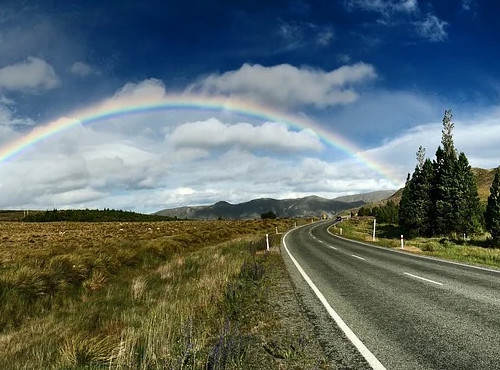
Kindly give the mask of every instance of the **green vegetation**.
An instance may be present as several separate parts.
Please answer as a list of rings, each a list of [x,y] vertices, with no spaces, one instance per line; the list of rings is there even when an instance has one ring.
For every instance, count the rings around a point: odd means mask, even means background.
[[[261,220],[255,221],[188,221],[117,223],[31,223],[9,222],[0,223],[2,238],[0,248],[0,368],[53,368],[57,369],[90,368],[206,368],[211,369],[238,368],[247,363],[260,363],[262,368],[290,367],[307,368],[317,365],[321,357],[307,334],[287,333],[287,318],[273,310],[276,303],[272,299],[277,281],[281,283],[286,275],[280,256],[261,252],[265,247],[264,233],[270,233],[272,244],[279,243],[279,236],[273,234],[275,228],[286,230],[295,222],[290,220]]]
[[[261,214],[261,219],[276,219],[276,217],[277,217],[275,213],[271,211],[266,212]]]
[[[75,222],[134,222],[157,221],[168,221],[178,219],[164,216],[142,214],[129,211],[115,210],[106,209],[102,210],[57,210],[55,209],[50,211],[30,213],[21,220],[27,222],[58,222],[62,221]]]
[[[422,254],[455,261],[474,264],[496,267],[500,268],[500,249],[484,248],[489,245],[487,238],[483,235],[468,240],[437,237],[426,238],[424,237],[418,237],[411,239],[405,239],[404,250],[411,253]],[[358,217],[341,223],[330,229],[335,234],[340,234],[340,228],[342,228],[342,235],[348,238],[391,248],[400,248],[400,241],[401,229],[393,224],[378,224],[376,232],[376,241],[372,243],[373,218],[369,217]]]
[[[408,237],[426,236],[453,236],[465,234],[469,235],[482,232],[483,217],[479,199],[476,178],[464,153],[457,154],[453,141],[452,132],[454,127],[451,110],[447,110],[444,115],[441,145],[436,152],[436,159],[432,162],[425,158],[425,151],[421,146],[417,154],[417,165],[412,176],[408,175],[399,206],[399,224]]]
[[[485,220],[486,228],[490,233],[493,239],[493,241],[497,246],[500,242],[500,167],[496,170],[494,179],[492,183],[485,213]]]
[[[358,216],[374,216],[379,222],[384,223],[398,223],[398,205],[390,199],[386,204],[378,206],[371,208],[369,206],[365,206],[361,207],[358,211]]]

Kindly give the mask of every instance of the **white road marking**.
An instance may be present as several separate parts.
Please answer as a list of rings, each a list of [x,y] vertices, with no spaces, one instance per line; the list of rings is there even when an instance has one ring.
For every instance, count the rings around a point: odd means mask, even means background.
[[[354,254],[352,254],[350,255],[356,258],[362,260],[366,260],[362,257],[358,256]]]
[[[444,284],[439,282],[438,282],[415,275],[405,272],[403,273],[405,274],[412,277],[428,282],[438,285],[442,286]]]
[[[283,236],[283,245],[288,255],[304,279],[308,284],[326,309],[329,314],[343,331],[347,337],[359,351],[373,369],[380,370],[385,370],[384,366],[369,350],[354,333],[330,305],[324,296],[312,281],[300,265],[287,248],[285,239],[290,231]]]
[[[328,244],[328,248],[332,249],[337,250],[337,248],[333,246],[329,245]]]

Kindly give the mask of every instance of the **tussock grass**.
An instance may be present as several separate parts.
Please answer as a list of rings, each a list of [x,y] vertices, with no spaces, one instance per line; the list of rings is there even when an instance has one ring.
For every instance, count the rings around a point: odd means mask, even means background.
[[[158,222],[154,223],[47,223],[41,224],[1,223],[0,270],[0,369],[21,368],[136,368],[140,369],[169,368],[237,368],[245,356],[247,343],[233,317],[245,292],[243,280],[255,286],[266,270],[254,259],[256,250],[265,248],[264,233],[274,233],[275,227],[283,231],[294,224],[290,220],[260,220],[255,221]]]
[[[489,248],[486,235],[481,235],[468,240],[447,238],[421,238],[405,239],[404,244],[404,249],[409,252],[427,255],[451,260],[461,262],[490,266],[500,268],[500,248]],[[335,234],[340,234],[340,228],[342,228],[342,233],[345,237],[367,242],[372,242],[373,218],[367,218],[362,217],[343,222],[330,229]],[[376,239],[375,244],[392,248],[400,248],[401,244],[400,239],[400,233],[397,227],[393,225],[385,225],[377,225]],[[488,246],[483,248],[481,245]]]

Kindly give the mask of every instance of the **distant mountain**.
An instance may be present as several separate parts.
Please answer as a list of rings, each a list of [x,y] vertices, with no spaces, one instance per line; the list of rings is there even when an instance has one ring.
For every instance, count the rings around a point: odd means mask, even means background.
[[[353,202],[362,201],[366,203],[382,201],[392,196],[397,190],[382,190],[380,191],[376,191],[367,193],[350,195],[334,198],[334,200],[348,202]]]
[[[288,199],[280,200],[269,198],[261,198],[238,204],[232,204],[222,201],[209,206],[192,206],[169,209],[165,209],[155,213],[156,215],[181,218],[196,219],[251,219],[260,218],[260,214],[271,211],[279,217],[320,217],[325,214],[331,216],[345,210],[361,206],[367,202],[363,199],[381,199],[382,196],[389,197],[393,192],[391,192],[378,192],[353,196],[347,200],[341,199],[346,197],[332,199],[327,199],[316,196],[312,196],[296,199]]]

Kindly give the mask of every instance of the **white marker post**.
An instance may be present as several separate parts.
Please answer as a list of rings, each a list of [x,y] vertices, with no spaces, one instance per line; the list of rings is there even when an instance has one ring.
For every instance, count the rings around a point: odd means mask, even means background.
[[[278,229],[276,225],[275,230],[276,234],[278,234]]]
[[[401,249],[404,249],[404,237],[405,236],[401,235]]]
[[[372,240],[375,241],[376,225],[376,219],[374,219],[373,226],[373,233]]]
[[[340,232],[341,237],[342,235],[342,228],[340,228],[340,231],[339,229]]]
[[[266,247],[267,249],[265,250],[269,251],[270,247],[269,246],[269,236],[270,235],[266,234]]]

